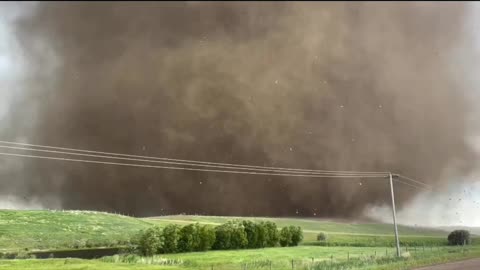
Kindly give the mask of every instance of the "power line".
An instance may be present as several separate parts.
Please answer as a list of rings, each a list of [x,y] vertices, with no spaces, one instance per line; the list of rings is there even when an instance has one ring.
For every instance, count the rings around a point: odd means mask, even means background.
[[[416,183],[424,186],[428,188],[432,188],[431,186],[422,182],[408,177],[398,174],[395,174],[400,178],[402,178],[406,180],[409,180]]]
[[[426,187],[415,185],[402,181],[398,179],[392,179],[395,181],[399,183],[401,183],[408,186],[419,189],[429,190],[430,191],[431,189]]]
[[[122,157],[135,158],[139,158],[152,160],[171,161],[194,164],[202,164],[209,165],[226,166],[240,168],[250,168],[265,169],[280,170],[306,173],[306,172],[329,173],[356,174],[364,174],[368,175],[373,174],[383,174],[388,175],[389,172],[372,172],[350,171],[319,170],[302,169],[264,166],[244,165],[228,163],[210,162],[200,161],[181,159],[177,159],[156,157],[137,155],[124,154],[118,153],[98,151],[70,148],[42,145],[23,143],[4,141],[0,141],[0,143],[14,145],[28,146],[49,149],[65,150],[70,151],[85,153],[99,154],[106,155]]]
[[[210,162],[190,160],[154,157],[107,152],[79,149],[60,147],[5,141],[0,141],[0,143],[14,145],[36,147],[45,149],[39,149],[20,147],[0,145],[0,148],[5,148],[21,150],[71,155],[113,159],[146,162],[170,164],[177,165],[194,166],[238,170],[252,171],[254,172],[228,171],[189,168],[169,166],[156,166],[142,165],[142,167],[147,167],[173,169],[183,168],[185,170],[197,171],[226,172],[265,175],[274,175],[270,173],[259,173],[255,171],[273,172],[280,176],[295,176],[300,174],[304,177],[312,176],[327,177],[352,177],[356,178],[365,177],[378,177],[387,176],[390,172],[372,172],[350,171],[316,170],[264,166],[244,165],[228,163]],[[432,187],[420,181],[399,174],[395,174],[396,176],[423,186],[422,188],[430,189]],[[397,182],[414,187],[421,188],[405,182],[395,179]],[[77,160],[80,161],[94,163],[102,163],[101,161]],[[118,164],[114,162],[103,162],[105,164]],[[26,156],[33,157],[33,155],[17,155],[20,156]],[[61,159],[59,158],[42,157],[42,158]],[[66,150],[72,152],[59,151],[57,150]],[[72,161],[75,159],[62,159]],[[137,164],[131,164],[134,166],[141,166]],[[44,150],[46,149],[58,149],[56,150]],[[122,165],[127,163],[117,163]]]
[[[43,159],[57,160],[77,162],[91,163],[124,166],[134,167],[153,168],[164,169],[181,170],[194,171],[213,172],[222,173],[245,174],[257,175],[278,176],[300,177],[321,178],[360,178],[364,177],[373,178],[384,178],[385,175],[380,176],[378,175],[318,175],[298,174],[272,173],[255,172],[243,171],[221,170],[190,168],[170,166],[163,166],[140,164],[122,163],[114,162],[100,161],[90,160],[76,159],[56,157],[43,156],[31,155],[19,154],[0,152],[0,155],[8,156],[25,157]]]
[[[252,168],[247,168],[231,166],[214,165],[200,164],[193,164],[181,162],[171,161],[157,160],[145,159],[133,158],[119,157],[107,155],[88,154],[71,152],[52,150],[38,149],[21,147],[0,145],[0,148],[5,148],[10,149],[31,151],[38,152],[50,153],[71,155],[80,156],[112,159],[134,161],[160,163],[178,165],[196,166],[205,167],[215,168],[232,169],[252,171],[268,171],[272,172],[293,173],[300,173],[316,175],[372,175],[385,176],[386,174],[380,172],[376,173],[362,174],[353,172],[347,173],[332,173],[322,172],[298,171],[293,171],[281,169],[268,169],[260,168],[256,169]]]

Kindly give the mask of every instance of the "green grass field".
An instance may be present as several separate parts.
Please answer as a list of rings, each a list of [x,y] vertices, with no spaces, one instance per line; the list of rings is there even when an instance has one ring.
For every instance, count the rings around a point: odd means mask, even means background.
[[[116,246],[121,245],[139,231],[153,225],[163,226],[173,223],[182,225],[195,222],[206,224],[217,225],[238,217],[181,216],[169,216],[139,219],[120,215],[96,212],[70,211],[24,211],[2,210],[0,214],[0,251],[29,249],[30,250],[40,250],[74,248]],[[253,220],[269,220],[275,222],[279,227],[294,225],[303,227],[306,245],[317,245],[316,236],[319,232],[325,232],[329,235],[328,246],[392,246],[394,242],[392,225],[388,224],[362,223],[344,223],[321,220],[289,218],[247,218]],[[447,232],[435,229],[399,226],[402,242],[410,246],[437,245],[444,245]]]
[[[271,261],[272,269],[292,269],[292,259],[295,269],[406,269],[407,266],[422,265],[464,258],[480,256],[480,246],[474,246],[466,253],[448,250],[444,247],[435,247],[445,244],[448,232],[436,229],[400,226],[399,230],[403,247],[409,246],[409,251],[412,256],[408,259],[399,261],[394,258],[392,224],[351,223],[314,219],[286,218],[251,218],[195,216],[167,216],[141,219],[105,213],[76,211],[17,211],[5,210],[0,212],[0,251],[40,250],[71,249],[77,247],[118,246],[127,241],[137,232],[154,225],[163,226],[173,223],[181,225],[198,222],[204,224],[217,225],[232,219],[269,220],[275,222],[279,227],[294,225],[303,227],[305,238],[302,246],[287,248],[270,248],[253,250],[215,251],[164,255],[148,258],[133,256],[119,256],[107,257],[97,260],[63,259],[30,260],[0,260],[0,269],[105,269],[109,270],[132,269],[219,269],[223,270],[236,269],[269,269]],[[316,242],[316,235],[320,232],[326,232],[329,240],[325,243]],[[324,261],[330,262],[338,268],[325,268]]]
[[[75,245],[86,246],[101,246],[105,243],[109,243],[113,245],[129,240],[132,235],[140,230],[152,225],[144,220],[129,217],[105,213],[72,211],[67,212],[59,211],[18,211],[2,210],[0,213],[0,251],[5,250],[16,250],[28,248],[34,250],[70,248]]]
[[[97,260],[64,259],[26,260],[0,260],[0,269],[18,270],[22,269],[29,270],[55,270],[59,269],[72,270],[76,269],[91,270],[95,269],[110,270],[137,269],[191,270],[195,269],[204,270],[233,270],[254,269],[263,270],[276,269],[283,270],[292,269],[292,261],[294,269],[316,270],[339,269],[388,270],[401,269],[410,269],[415,266],[420,266],[475,257],[480,257],[480,247],[474,247],[464,252],[459,248],[443,248],[430,251],[419,251],[410,253],[410,257],[397,259],[393,255],[394,249],[390,248],[386,249],[389,256],[385,256],[385,248],[332,247],[299,246],[288,248],[271,248],[259,250],[217,251],[165,255],[146,258],[134,256],[117,256],[107,257]]]

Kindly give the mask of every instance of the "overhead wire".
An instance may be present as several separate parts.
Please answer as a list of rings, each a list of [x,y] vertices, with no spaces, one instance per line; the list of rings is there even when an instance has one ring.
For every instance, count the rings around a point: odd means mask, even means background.
[[[403,179],[409,180],[418,184],[422,185],[426,187],[431,188],[431,186],[420,181],[413,179],[409,177],[404,176],[399,174],[395,174],[400,178],[404,178]]]
[[[199,161],[182,159],[165,158],[98,151],[70,148],[6,141],[0,141],[0,148],[58,154],[110,159],[144,162],[158,163],[196,167],[215,168],[217,169],[207,169],[191,168],[171,166],[161,166],[113,162],[89,160],[55,157],[5,153],[0,153],[1,155],[48,159],[83,162],[127,166],[156,168],[195,171],[247,174],[281,176],[309,177],[338,178],[360,178],[364,177],[375,178],[383,178],[389,176],[389,172],[340,171],[326,170],[318,170],[276,167],[234,164],[230,163],[226,163]],[[394,174],[399,178],[413,182],[414,184],[408,183],[395,178],[397,182],[417,188],[430,189],[431,186],[417,180],[398,174]],[[17,146],[8,146],[9,145],[19,145]],[[29,146],[27,147],[19,147],[18,146]],[[218,170],[220,169],[229,169],[227,170]]]
[[[258,172],[244,171],[222,170],[208,169],[192,168],[182,167],[168,166],[164,166],[141,164],[124,163],[103,161],[91,160],[76,159],[57,157],[31,155],[0,152],[0,155],[8,156],[25,157],[41,159],[59,160],[77,162],[91,163],[124,166],[134,167],[153,168],[165,169],[182,170],[192,171],[213,172],[224,173],[245,174],[256,175],[279,176],[299,177],[322,178],[359,178],[363,177],[374,178],[386,178],[382,175],[322,175],[300,174],[272,173]]]
[[[293,173],[300,173],[316,175],[373,175],[384,176],[388,174],[379,172],[366,174],[364,173],[352,173],[354,172],[346,173],[319,172],[303,171],[292,171],[283,169],[279,169],[271,168],[272,169],[260,168],[256,169],[252,168],[246,168],[231,166],[212,165],[204,164],[194,164],[181,162],[149,159],[132,158],[112,156],[108,155],[88,154],[54,150],[38,149],[22,147],[0,145],[0,148],[5,148],[9,149],[30,151],[39,152],[70,155],[89,157],[102,158],[121,160],[134,161],[157,163],[160,163],[178,165],[194,166],[214,168],[232,169],[252,171],[268,171],[272,172]]]
[[[33,147],[48,149],[64,150],[69,151],[84,153],[88,153],[106,155],[122,157],[133,158],[138,158],[154,160],[169,161],[179,162],[193,164],[215,165],[218,166],[228,166],[240,168],[249,168],[266,169],[279,170],[305,172],[332,173],[357,174],[387,174],[390,172],[382,172],[348,171],[324,170],[300,169],[296,168],[274,167],[265,166],[249,165],[245,165],[229,163],[211,162],[182,159],[165,158],[148,156],[126,154],[109,152],[89,150],[70,148],[52,146],[35,144],[13,142],[7,141],[0,141],[0,143],[12,145],[30,146]]]

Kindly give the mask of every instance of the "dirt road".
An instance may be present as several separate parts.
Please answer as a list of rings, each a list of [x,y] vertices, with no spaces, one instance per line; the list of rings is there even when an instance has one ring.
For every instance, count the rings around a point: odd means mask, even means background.
[[[450,263],[439,265],[421,268],[415,269],[416,270],[479,270],[480,268],[480,259],[470,259],[472,260],[467,260],[458,262]]]

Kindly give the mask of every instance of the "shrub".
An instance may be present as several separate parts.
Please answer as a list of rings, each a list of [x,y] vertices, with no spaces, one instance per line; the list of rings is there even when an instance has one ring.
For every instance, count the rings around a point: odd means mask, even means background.
[[[303,239],[303,232],[300,226],[290,226],[287,228],[289,228],[291,236],[291,241],[289,246],[298,246],[298,245]]]
[[[214,245],[216,234],[215,236],[215,231],[212,227],[205,225],[203,226],[197,226],[197,230],[196,232],[198,235],[198,242],[196,243],[195,250],[198,251],[206,251],[212,249],[213,243]]]
[[[245,233],[247,236],[247,248],[257,248],[262,246],[262,243],[259,243],[259,238],[258,240],[259,235],[259,231],[260,231],[258,227],[261,227],[257,224],[256,224],[249,220],[248,220],[241,221],[245,231]]]
[[[470,232],[466,230],[454,230],[456,231],[452,231],[448,236],[448,244],[451,245],[458,245],[471,244],[471,241]]]
[[[162,252],[165,253],[175,253],[179,250],[178,249],[179,231],[180,229],[178,225],[170,224],[163,229],[163,235]]]
[[[159,227],[155,226],[146,230],[146,231],[141,234],[138,247],[141,254],[147,256],[151,256],[155,254],[159,254],[161,252],[162,242],[162,231]]]
[[[282,247],[291,246],[297,246],[303,239],[303,233],[301,227],[295,226],[287,226],[289,227],[284,227],[280,232],[280,238],[279,242]]]
[[[194,240],[195,226],[194,224],[190,224],[185,226],[184,226],[179,230],[178,249],[179,251],[184,252],[189,252],[194,251]]]
[[[279,241],[280,245],[283,247],[289,246],[292,240],[291,241],[292,237],[291,232],[288,227],[283,227],[280,232]]]
[[[247,235],[245,231],[244,227],[241,223],[234,221],[228,221],[228,222],[216,227],[215,230],[215,240],[213,248],[218,250],[237,249],[245,248],[248,244]]]
[[[317,236],[317,240],[320,241],[327,241],[328,237],[327,236],[324,232],[320,232]]]
[[[231,227],[226,224],[222,224],[222,225],[215,227],[215,241],[213,247],[213,249],[220,250],[225,250],[230,248],[231,244],[231,235],[232,235],[231,231]]]
[[[245,231],[243,225],[237,222],[231,222],[232,226],[231,246],[230,248],[233,249],[241,249],[246,247],[248,243],[247,236]]]
[[[279,233],[277,227],[275,223],[270,221],[264,221],[266,222],[262,222],[263,227],[265,231],[265,246],[268,247],[274,247],[278,245],[279,239]]]

